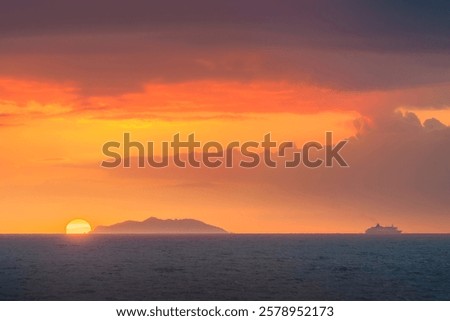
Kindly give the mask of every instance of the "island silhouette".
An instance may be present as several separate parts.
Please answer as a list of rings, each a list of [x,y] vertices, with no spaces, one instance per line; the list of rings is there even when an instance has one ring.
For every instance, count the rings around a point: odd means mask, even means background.
[[[212,234],[229,233],[222,228],[207,224],[201,221],[192,219],[159,219],[155,217],[151,217],[143,221],[133,221],[131,220],[107,226],[98,226],[90,233],[97,234]]]

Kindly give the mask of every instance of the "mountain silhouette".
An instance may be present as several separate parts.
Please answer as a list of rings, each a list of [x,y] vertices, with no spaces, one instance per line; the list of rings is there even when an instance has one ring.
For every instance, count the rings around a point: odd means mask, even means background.
[[[171,219],[163,220],[155,217],[151,217],[143,221],[127,221],[108,226],[99,226],[94,229],[92,233],[97,234],[204,234],[223,233],[227,233],[224,229],[204,223],[204,222],[192,219]]]

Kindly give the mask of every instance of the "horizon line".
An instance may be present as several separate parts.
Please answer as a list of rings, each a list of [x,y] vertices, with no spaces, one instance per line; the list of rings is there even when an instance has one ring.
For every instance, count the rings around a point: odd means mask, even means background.
[[[29,232],[25,233],[0,233],[0,236],[31,235],[65,235],[72,236],[101,235],[113,235],[132,236],[136,235],[141,236],[163,235],[167,236],[176,235],[190,235],[194,236],[205,235],[360,235],[377,236],[390,236],[413,235],[450,235],[450,232],[403,232],[399,234],[369,235],[364,232],[251,232],[237,233],[233,232],[219,233],[95,233],[73,234],[49,232]]]

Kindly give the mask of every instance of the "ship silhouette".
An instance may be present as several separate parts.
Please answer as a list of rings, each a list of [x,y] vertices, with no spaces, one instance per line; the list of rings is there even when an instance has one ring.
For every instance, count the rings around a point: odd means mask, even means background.
[[[385,227],[380,225],[381,224],[377,224],[376,226],[368,228],[365,232],[365,234],[376,235],[395,235],[400,234],[403,232],[393,225]]]

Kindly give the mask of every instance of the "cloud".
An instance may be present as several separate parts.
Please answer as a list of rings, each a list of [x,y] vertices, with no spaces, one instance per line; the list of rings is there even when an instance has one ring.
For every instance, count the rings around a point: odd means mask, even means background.
[[[431,130],[429,131],[436,130],[444,130],[447,126],[435,118],[425,120],[423,125],[426,130]]]
[[[268,217],[277,217],[287,207],[297,213],[298,218],[304,217],[323,225],[325,220],[338,225],[341,221],[350,226],[353,219],[368,224],[379,222],[396,223],[410,231],[425,231],[438,228],[439,224],[450,224],[450,219],[448,215],[450,187],[450,128],[435,120],[426,120],[423,125],[413,113],[392,113],[384,119],[379,119],[368,126],[366,130],[353,137],[343,150],[343,154],[350,167],[345,169],[340,167],[311,169],[303,168],[287,169],[280,167],[273,169],[262,166],[252,170],[239,168],[229,169],[222,168],[216,169],[173,168],[163,169],[113,169],[106,172],[112,179],[120,181],[129,186],[152,186],[152,196],[160,193],[153,189],[153,184],[160,186],[161,190],[176,198],[180,195],[189,195],[190,202],[201,209],[203,196],[208,195],[219,204],[225,204],[229,211],[239,208],[245,202],[252,204]],[[187,190],[178,188],[185,185],[195,186]],[[430,220],[429,224],[423,220]]]
[[[68,211],[89,213],[108,222],[133,217],[145,217],[151,213],[162,216],[188,215],[199,219],[205,218],[234,232],[360,232],[372,224],[396,224],[408,232],[448,232],[450,218],[448,214],[450,186],[450,155],[448,147],[450,143],[450,129],[436,120],[427,120],[421,124],[414,114],[386,113],[376,119],[360,119],[359,133],[341,151],[350,168],[339,167],[310,169],[302,167],[289,169],[259,167],[254,169],[194,168],[141,169],[131,168],[102,169],[99,165],[103,157],[98,154],[103,140],[93,143],[91,133],[80,127],[67,134],[51,131],[46,135],[52,138],[50,148],[41,148],[39,153],[23,154],[24,149],[17,149],[17,144],[4,148],[13,159],[4,158],[3,200],[7,207],[21,211],[21,204],[31,204],[49,215],[48,204],[55,204],[54,218]],[[95,156],[72,158],[63,152],[66,146],[71,146],[76,155],[91,149]],[[144,143],[154,138],[154,132],[140,135],[128,126],[134,137]],[[25,144],[42,146],[41,138],[32,141],[24,131],[20,136]],[[89,137],[90,148],[85,140],[79,140],[81,131]],[[12,165],[20,168],[20,175],[15,171],[11,171]],[[60,159],[38,161],[35,157]],[[96,128],[96,134],[104,130]],[[60,127],[68,126],[69,121]]]
[[[244,35],[249,32],[260,31],[264,34],[273,33],[281,37],[280,41],[286,39],[299,40],[319,46],[361,49],[396,50],[406,51],[415,50],[431,51],[436,50],[447,50],[449,46],[448,32],[450,28],[447,15],[450,6],[447,1],[440,0],[431,2],[421,0],[407,1],[356,1],[352,0],[336,2],[331,0],[309,1],[283,1],[265,0],[214,2],[199,0],[192,1],[188,4],[181,0],[169,1],[153,1],[135,0],[125,5],[120,1],[95,0],[91,1],[83,0],[76,3],[69,1],[38,1],[23,0],[6,3],[0,14],[2,36],[80,33],[91,33],[98,31],[150,31],[211,30],[211,33],[202,33],[187,39],[205,43],[244,42],[248,40]],[[217,31],[233,30],[237,32],[221,38]]]
[[[281,4],[275,1],[235,1],[219,3],[201,0],[186,5],[184,1],[134,1],[125,6],[121,1],[67,1],[22,1],[7,3],[0,14],[0,74],[5,77],[33,78],[61,82],[76,82],[84,94],[90,96],[140,91],[149,82],[235,81],[245,82],[260,81],[281,81],[313,84],[317,86],[348,91],[366,91],[448,84],[450,67],[447,52],[450,47],[450,26],[446,15],[450,5],[445,1],[344,1],[285,1]]]
[[[0,75],[5,77],[45,79],[51,81],[76,83],[85,95],[102,95],[141,91],[145,84],[150,82],[171,83],[202,81],[237,81],[246,83],[256,81],[269,81],[313,84],[317,86],[347,91],[361,91],[384,90],[433,85],[438,85],[449,82],[450,64],[445,53],[423,53],[416,51],[397,53],[366,51],[359,51],[348,48],[336,49],[326,49],[307,46],[303,48],[282,44],[272,44],[272,34],[264,35],[266,42],[250,46],[246,43],[235,43],[218,45],[185,41],[182,37],[176,37],[163,33],[141,33],[130,33],[51,36],[46,36],[4,39],[0,51]],[[192,31],[195,36],[205,31]]]
[[[449,23],[445,16],[449,4],[444,1],[394,1],[390,2],[346,1],[337,3],[333,1],[287,1],[282,4],[272,1],[214,3],[207,1],[195,1],[187,5],[181,1],[135,1],[125,7],[121,1],[94,1],[76,2],[22,1],[7,4],[0,14],[0,92],[4,109],[16,106],[15,114],[25,114],[29,105],[41,106],[42,113],[34,113],[34,117],[52,116],[58,113],[90,117],[122,119],[136,118],[143,119],[165,118],[169,112],[227,113],[268,112],[310,113],[343,110],[359,112],[364,117],[373,118],[401,107],[407,109],[449,108],[450,64],[447,53],[449,46]]]
[[[172,83],[158,82],[148,83],[138,92],[85,96],[78,87],[71,83],[39,82],[32,80],[0,79],[0,107],[2,112],[10,114],[19,120],[61,116],[103,120],[137,119],[142,120],[197,120],[243,118],[253,117],[257,114],[279,113],[312,114],[329,112],[358,113],[365,119],[375,120],[380,117],[385,117],[400,106],[406,109],[445,109],[449,107],[450,95],[447,84],[436,86],[380,91],[342,91],[310,84],[281,81],[258,81],[246,82],[209,80]]]

